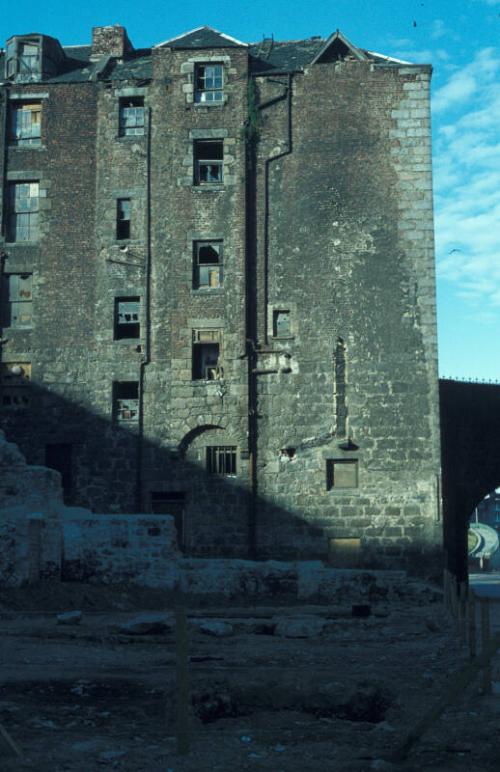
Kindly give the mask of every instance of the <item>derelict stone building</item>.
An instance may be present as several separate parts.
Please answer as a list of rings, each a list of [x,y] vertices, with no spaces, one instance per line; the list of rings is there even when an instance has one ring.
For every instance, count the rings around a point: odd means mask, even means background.
[[[205,26],[147,49],[135,50],[121,26],[93,28],[92,45],[64,47],[44,34],[15,35],[7,41],[2,63],[2,302],[1,425],[33,463],[43,463],[61,471],[67,502],[101,512],[164,511],[176,516],[179,542],[187,554],[274,557],[330,557],[333,563],[383,565],[422,560],[440,547],[439,454],[429,100],[430,66],[405,63],[355,47],[339,31],[328,38],[248,45]]]

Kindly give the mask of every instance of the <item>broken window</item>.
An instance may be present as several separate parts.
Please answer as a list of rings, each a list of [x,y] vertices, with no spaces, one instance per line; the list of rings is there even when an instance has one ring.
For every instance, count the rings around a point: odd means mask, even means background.
[[[32,145],[40,145],[41,141],[41,117],[42,107],[41,102],[11,102],[10,107],[9,143],[19,147]]]
[[[171,492],[162,491],[158,492],[151,492],[151,512],[155,514],[166,514],[174,517],[174,521],[176,530],[178,547],[182,550],[184,541],[184,524],[185,502],[186,495],[185,492]]]
[[[20,328],[31,327],[32,321],[32,274],[4,274],[2,280],[0,303],[1,303],[1,323],[3,327]]]
[[[273,337],[291,337],[290,314],[290,310],[275,310],[273,313]]]
[[[115,423],[123,424],[137,422],[139,417],[139,385],[137,381],[122,381],[113,383],[113,415]]]
[[[10,362],[1,364],[0,374],[1,378],[1,389],[2,407],[8,409],[25,408],[29,407],[31,400],[29,388],[31,380],[31,363],[23,362]]]
[[[203,104],[211,104],[223,102],[224,97],[223,92],[223,85],[224,69],[222,64],[200,64],[195,66],[195,102]]]
[[[118,198],[117,203],[116,230],[116,239],[119,240],[131,239],[131,198]]]
[[[192,380],[216,380],[223,377],[223,369],[221,363],[221,342],[222,334],[220,329],[204,329],[202,330],[193,330],[192,363]]]
[[[197,289],[204,288],[216,288],[221,286],[222,282],[222,241],[194,241],[194,256],[193,287]]]
[[[342,459],[338,460],[328,459],[326,462],[326,486],[328,491],[334,488],[354,488],[358,487],[358,461],[351,459]]]
[[[119,136],[134,136],[143,135],[145,130],[145,120],[144,97],[140,96],[132,97],[120,98],[119,105]]]
[[[236,460],[237,450],[236,446],[212,446],[206,448],[207,473],[211,474],[215,474],[223,476],[235,476],[237,472]]]
[[[29,242],[36,241],[38,237],[39,184],[37,181],[8,183],[7,198],[7,241],[12,242]]]
[[[140,336],[140,297],[120,297],[115,299],[114,340],[127,339],[138,339]]]
[[[223,183],[223,140],[196,140],[194,143],[194,184],[199,185]]]

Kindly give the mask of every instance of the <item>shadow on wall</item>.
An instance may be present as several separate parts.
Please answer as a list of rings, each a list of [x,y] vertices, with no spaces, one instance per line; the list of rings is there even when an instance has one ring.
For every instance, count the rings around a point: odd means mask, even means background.
[[[415,573],[440,574],[441,566],[438,556],[431,556],[431,566],[423,560],[423,545],[415,544],[402,559],[384,557],[365,547],[358,533],[340,540],[335,537],[335,526],[325,520],[308,522],[301,514],[278,506],[251,491],[247,449],[221,443],[222,429],[214,424],[198,427],[176,447],[164,447],[141,436],[134,395],[114,395],[114,411],[98,415],[83,405],[44,389],[33,382],[26,386],[17,407],[6,406],[2,413],[2,427],[8,440],[18,444],[29,464],[47,465],[60,471],[66,505],[84,507],[103,516],[128,513],[171,514],[175,519],[178,547],[189,557],[225,557],[290,560],[297,559],[328,559],[338,567],[407,568]],[[297,474],[301,473],[300,459],[294,459]]]
[[[440,402],[442,457],[444,540],[448,558],[448,568],[462,581],[466,581],[468,572],[467,562],[467,536],[469,519],[475,508],[486,495],[500,485],[500,385],[440,380]]]

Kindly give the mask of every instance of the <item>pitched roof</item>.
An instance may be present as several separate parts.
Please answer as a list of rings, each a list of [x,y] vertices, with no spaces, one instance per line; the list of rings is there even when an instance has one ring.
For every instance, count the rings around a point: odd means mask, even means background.
[[[156,47],[167,47],[177,49],[194,49],[217,48],[242,47],[248,47],[248,44],[242,42],[208,26],[203,26],[153,46]]]
[[[355,46],[337,29],[326,41],[311,63],[312,64],[331,61],[336,59],[343,58],[349,55],[361,61],[367,59],[366,54],[360,49]]]

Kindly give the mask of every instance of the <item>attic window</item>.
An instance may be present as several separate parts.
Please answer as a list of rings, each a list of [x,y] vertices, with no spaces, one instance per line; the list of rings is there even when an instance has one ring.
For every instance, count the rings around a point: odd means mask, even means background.
[[[41,47],[39,38],[26,40],[14,38],[7,43],[6,52],[6,72],[7,78],[18,76],[20,80],[24,79],[29,80],[37,80],[41,72],[41,58],[40,53]]]

